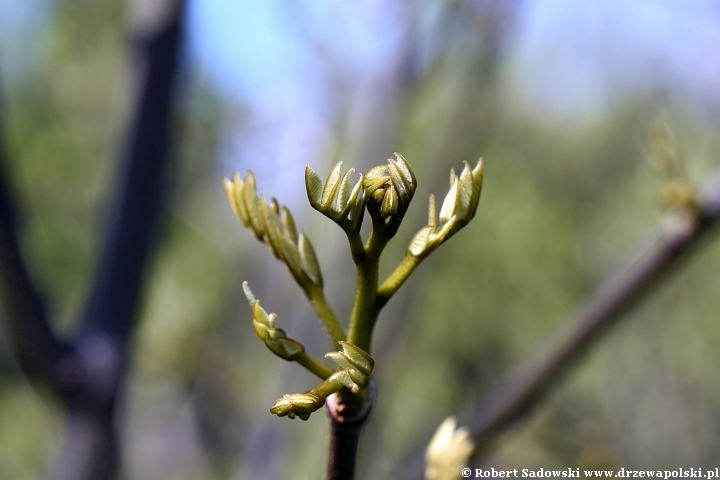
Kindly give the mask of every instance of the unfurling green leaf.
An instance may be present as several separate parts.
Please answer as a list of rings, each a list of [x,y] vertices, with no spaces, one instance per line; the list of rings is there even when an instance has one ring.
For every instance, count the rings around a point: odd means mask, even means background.
[[[371,374],[374,367],[374,361],[370,355],[363,350],[356,346],[347,342],[341,341],[340,344],[343,350],[342,352],[331,352],[341,356],[350,363],[353,367],[357,369],[367,376]],[[335,356],[332,360],[336,360]]]
[[[333,168],[326,179],[321,198],[321,202],[323,206],[331,204],[335,197],[338,189],[341,171],[342,162],[338,162]]]
[[[469,164],[465,162],[464,168],[459,177],[451,169],[450,180],[450,188],[442,204],[439,216],[439,222],[435,219],[436,212],[434,195],[430,195],[428,225],[419,230],[408,245],[408,253],[416,257],[424,258],[426,256],[467,224],[475,215],[480,199],[484,169],[482,159],[480,159],[476,167],[471,170]]]
[[[290,239],[292,243],[297,244],[299,240],[297,232],[298,231],[293,217],[291,213],[288,208],[282,205],[280,212],[280,220],[282,227],[283,234],[286,238]]]
[[[300,230],[300,234],[298,246],[302,267],[313,282],[315,284],[321,287],[323,286],[323,279],[316,255],[312,245],[305,235],[304,231]]]
[[[323,184],[321,179],[315,171],[308,165],[306,165],[305,174],[305,178],[307,193],[311,204],[314,208],[319,209],[321,205],[321,201],[323,188]]]
[[[342,211],[347,204],[349,199],[352,188],[351,183],[351,176],[353,172],[354,174],[354,169],[351,169],[343,175],[342,180],[341,180],[332,205],[333,210],[337,210]]]
[[[295,277],[300,277],[304,274],[307,275],[303,270],[300,256],[297,245],[292,243],[288,238],[282,236],[281,242],[283,257],[288,267]]]
[[[314,255],[313,249],[309,239],[305,236],[301,247],[297,228],[291,213],[285,206],[280,206],[274,197],[269,205],[263,196],[259,197],[256,192],[255,179],[253,174],[250,170],[244,180],[236,172],[233,176],[232,180],[222,179],[227,198],[231,208],[244,226],[251,230],[256,237],[267,245],[276,257],[283,261],[296,279],[301,284],[310,282],[322,287],[322,277],[317,259]],[[301,248],[306,252],[307,258],[303,258]],[[321,184],[316,189],[321,189]]]
[[[233,211],[240,220],[243,225],[250,229],[258,239],[263,240],[264,236],[259,220],[259,214],[257,201],[257,196],[255,192],[255,182],[253,173],[249,171],[245,179],[240,178],[239,174],[235,173],[231,180],[224,178],[223,183],[228,201]]]
[[[275,208],[272,207],[266,203],[264,197],[261,197],[259,204],[261,207],[261,218],[263,226],[262,230],[265,236],[265,241],[275,256],[283,260],[282,252],[280,222]],[[273,200],[275,204],[277,203]]]
[[[357,394],[365,383],[372,372],[374,365],[374,361],[366,352],[354,345],[341,341],[342,352],[331,352],[325,355],[338,364],[340,368],[319,384],[307,392],[301,394],[297,393],[290,395],[286,395],[276,401],[275,405],[271,408],[271,412],[279,416],[287,416],[292,419],[296,415],[306,421],[312,412],[318,409],[324,404],[327,397],[345,387]]]
[[[440,210],[439,221],[441,225],[446,223],[456,214],[458,205],[458,197],[457,178],[454,174],[454,171],[451,171],[451,186],[443,202]]]
[[[388,172],[390,175],[393,185],[397,191],[402,201],[408,203],[410,202],[416,188],[416,180],[414,174],[410,168],[409,165],[402,155],[395,153],[396,160],[388,159]]]
[[[259,302],[250,289],[247,282],[243,282],[242,286],[247,300],[251,307],[253,316],[253,328],[258,336],[273,353],[282,358],[289,361],[293,360],[296,356],[304,351],[304,347],[298,342],[292,339],[288,338],[283,330],[274,327],[276,318],[274,313],[269,314],[261,307]]]
[[[242,191],[243,201],[248,214],[249,222],[249,227],[259,240],[264,240],[264,235],[261,217],[260,200],[256,192],[255,176],[249,171],[244,183],[244,187]]]
[[[349,234],[358,234],[362,221],[362,213],[364,205],[364,199],[361,188],[363,181],[362,175],[356,185],[351,188],[351,179],[354,169],[350,170],[341,176],[342,162],[338,162],[333,168],[325,181],[324,186],[319,176],[310,166],[306,164],[305,176],[307,195],[312,207],[334,221]]]
[[[359,387],[363,385],[374,368],[374,360],[365,351],[354,345],[346,342],[340,342],[343,352],[329,352],[325,356],[332,359],[341,369],[335,373],[327,380],[334,380],[342,384],[354,393],[358,393]]]
[[[241,221],[244,225],[247,223],[244,217],[240,213],[237,200],[235,196],[235,191],[234,180],[237,178],[239,181],[239,174],[235,173],[232,180],[226,179],[228,178],[223,178],[223,185],[226,196],[229,204],[232,210],[235,214]]]

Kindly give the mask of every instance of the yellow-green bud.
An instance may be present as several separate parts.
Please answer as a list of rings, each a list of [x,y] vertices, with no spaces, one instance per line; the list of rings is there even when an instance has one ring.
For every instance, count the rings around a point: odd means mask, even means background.
[[[404,214],[414,194],[417,184],[415,177],[408,163],[402,155],[395,153],[394,158],[388,159],[388,165],[373,167],[364,176],[363,185],[367,199],[378,205],[377,210],[381,218],[393,216],[401,218]]]
[[[467,161],[459,178],[452,169],[451,171],[449,191],[442,204],[439,216],[439,223],[436,214],[435,198],[432,194],[429,199],[428,218],[428,225],[419,230],[410,242],[407,252],[414,256],[423,258],[472,220],[477,210],[481,194],[484,169],[481,158],[475,168],[471,170]]]
[[[354,169],[350,169],[347,173],[341,175],[342,162],[338,162],[331,171],[324,184],[317,173],[309,165],[306,165],[305,178],[307,193],[311,206],[334,221],[349,233],[354,234],[359,232],[363,218],[364,198],[362,190],[363,180],[362,174],[355,186],[351,186],[351,179]]]
[[[307,420],[311,413],[322,407],[325,403],[325,398],[313,393],[308,392],[306,393],[301,393],[287,394],[276,401],[274,406],[269,411],[281,417],[286,416],[294,420],[296,415],[303,420]]]

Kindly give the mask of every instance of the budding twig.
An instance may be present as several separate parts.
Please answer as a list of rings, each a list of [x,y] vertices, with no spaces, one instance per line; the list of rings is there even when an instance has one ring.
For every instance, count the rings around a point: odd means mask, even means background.
[[[298,416],[303,420],[307,420],[310,414],[323,406],[327,397],[346,388],[355,395],[360,394],[360,387],[366,383],[374,367],[374,360],[360,348],[346,342],[341,342],[342,352],[331,352],[325,355],[334,361],[340,368],[322,382],[305,393],[286,394],[275,402],[270,411],[279,416],[287,416],[292,419]]]
[[[467,163],[459,178],[451,171],[450,190],[442,205],[438,222],[435,209],[434,196],[430,198],[428,225],[418,232],[409,245],[405,258],[379,288],[379,259],[386,245],[395,235],[414,195],[418,182],[403,155],[396,153],[386,164],[369,169],[353,187],[350,180],[354,170],[341,174],[342,161],[335,165],[324,182],[308,164],[305,170],[306,191],[311,206],[338,224],[346,233],[356,270],[357,280],[353,305],[349,321],[347,339],[324,297],[322,278],[314,250],[302,231],[298,234],[289,211],[274,200],[269,204],[255,193],[255,181],[251,171],[244,180],[236,174],[224,183],[229,203],[238,218],[285,263],[298,284],[302,287],[331,336],[343,350],[325,355],[335,361],[341,369],[333,371],[306,353],[303,346],[274,325],[276,316],[265,311],[244,282],[243,288],[253,311],[253,325],[256,332],[270,350],[281,358],[298,362],[324,380],[304,393],[288,394],[277,400],[271,410],[275,415],[307,420],[312,413],[324,405],[329,396],[335,399],[328,409],[331,420],[331,450],[328,478],[352,479],[360,429],[366,420],[374,400],[374,386],[366,385],[375,363],[369,354],[373,330],[380,311],[422,260],[473,218],[479,202],[482,180],[482,161],[472,171]],[[372,228],[365,244],[359,232],[365,209],[371,218]]]

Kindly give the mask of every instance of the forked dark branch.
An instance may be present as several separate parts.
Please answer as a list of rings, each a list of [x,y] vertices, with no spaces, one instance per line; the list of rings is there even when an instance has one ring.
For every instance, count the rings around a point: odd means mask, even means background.
[[[150,255],[161,201],[162,186],[168,162],[171,109],[180,46],[183,38],[182,23],[185,1],[164,2],[166,9],[153,11],[156,16],[134,40],[133,49],[139,91],[135,110],[121,157],[118,186],[110,212],[105,245],[77,333],[67,340],[61,340],[53,333],[41,296],[35,288],[23,261],[18,240],[16,216],[6,172],[0,168],[0,291],[7,320],[7,329],[22,369],[29,378],[47,383],[62,401],[68,413],[65,439],[55,479],[111,479],[117,477],[120,463],[114,422],[115,408],[126,372],[128,338],[133,327],[143,278]],[[9,168],[5,159],[0,158],[3,167]]]

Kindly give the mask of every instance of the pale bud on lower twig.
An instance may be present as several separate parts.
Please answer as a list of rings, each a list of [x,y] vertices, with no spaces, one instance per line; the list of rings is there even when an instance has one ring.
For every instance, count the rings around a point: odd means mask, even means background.
[[[474,447],[468,429],[464,427],[456,429],[456,421],[455,417],[448,417],[439,427],[432,438],[427,448],[425,456],[425,480],[452,480],[459,479],[462,469],[466,466]]]

